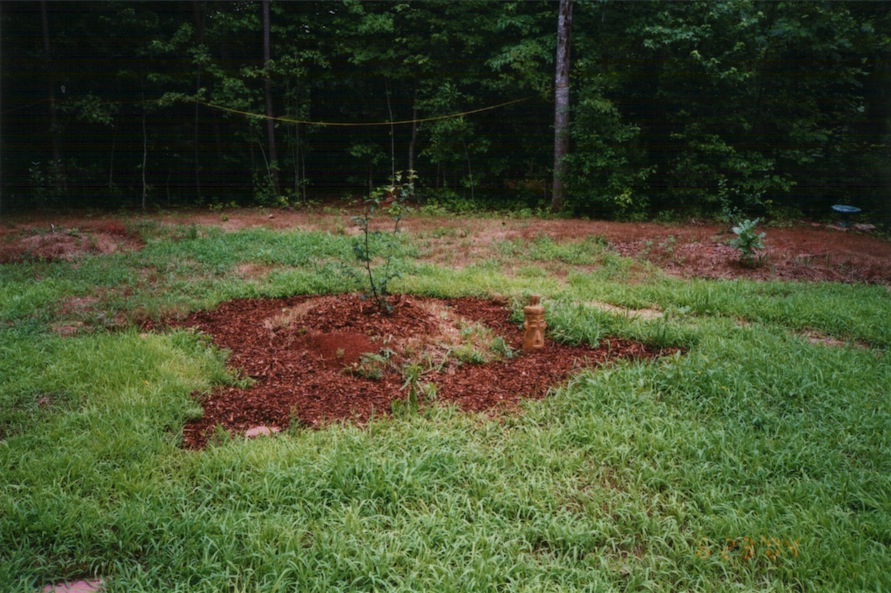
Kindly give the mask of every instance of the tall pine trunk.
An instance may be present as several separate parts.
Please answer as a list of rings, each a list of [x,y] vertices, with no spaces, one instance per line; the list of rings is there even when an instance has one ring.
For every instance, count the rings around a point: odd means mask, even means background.
[[[563,209],[565,197],[564,192],[565,158],[569,151],[569,87],[570,37],[572,18],[572,0],[560,0],[558,22],[556,60],[555,91],[554,155],[554,175],[551,208],[555,213]]]
[[[267,124],[267,132],[269,159],[268,166],[276,197],[281,195],[275,136],[275,126],[272,102],[272,95],[271,82],[268,71],[264,81]],[[271,60],[270,23],[270,0],[263,0],[262,6],[263,12],[263,38],[264,68],[268,68]]]

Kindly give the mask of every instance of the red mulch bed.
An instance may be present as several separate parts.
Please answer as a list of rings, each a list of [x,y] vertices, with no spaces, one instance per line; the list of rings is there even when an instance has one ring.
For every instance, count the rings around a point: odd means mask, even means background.
[[[453,403],[469,411],[501,411],[511,409],[523,398],[541,398],[579,369],[602,366],[612,360],[627,358],[651,358],[678,350],[652,348],[639,343],[612,338],[596,347],[585,345],[571,346],[548,340],[545,350],[521,353],[522,328],[510,320],[510,313],[505,302],[470,298],[447,300],[408,296],[394,300],[395,310],[389,316],[355,295],[234,300],[223,304],[214,310],[195,313],[176,325],[197,328],[212,336],[215,345],[231,351],[230,365],[254,382],[248,387],[226,386],[199,397],[205,415],[185,425],[184,447],[199,449],[205,446],[218,425],[239,435],[258,425],[280,430],[295,422],[312,428],[339,421],[359,422],[390,414],[392,401],[406,399],[400,367],[408,360],[408,350],[429,337],[428,347],[450,330],[475,322],[488,328],[518,352],[516,356],[480,364],[449,362],[442,368],[430,368],[421,381],[437,385],[436,401]],[[367,378],[344,370],[359,363],[362,353],[379,352],[385,347],[393,351],[380,379]]]

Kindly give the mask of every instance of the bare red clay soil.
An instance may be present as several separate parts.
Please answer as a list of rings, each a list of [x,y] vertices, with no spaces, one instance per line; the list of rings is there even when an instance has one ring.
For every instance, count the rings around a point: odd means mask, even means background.
[[[127,229],[123,222],[111,219],[101,221],[62,226],[52,223],[46,223],[39,226],[33,223],[22,225],[20,229],[16,225],[0,230],[0,263],[31,260],[58,261],[71,261],[85,254],[106,254],[142,248],[144,243],[140,237]],[[38,227],[41,232],[32,232]]]
[[[495,242],[510,240],[532,240],[542,235],[556,240],[579,240],[594,236],[603,237],[614,252],[652,263],[671,274],[687,278],[823,281],[891,285],[891,243],[868,232],[815,223],[804,222],[788,227],[763,227],[758,230],[766,233],[762,264],[753,268],[740,265],[737,252],[726,243],[734,236],[727,225],[692,221],[687,224],[632,223],[579,220],[547,220],[434,216],[410,216],[401,226],[407,233],[435,235],[437,239],[426,259],[457,267],[489,252]],[[0,263],[25,259],[72,260],[84,253],[108,253],[140,248],[142,241],[127,229],[120,217],[108,216],[87,219],[76,216],[55,216],[51,220],[44,217],[15,219],[0,228]],[[216,213],[208,211],[185,211],[144,217],[160,224],[191,224],[220,227],[229,231],[256,227],[328,231],[334,233],[355,231],[349,212],[234,209]],[[376,224],[388,225],[387,217],[380,217]]]
[[[634,223],[572,219],[549,220],[434,216],[410,216],[401,223],[404,231],[412,234],[435,233],[439,239],[430,259],[451,265],[463,265],[462,254],[469,260],[488,252],[494,242],[509,240],[533,240],[541,235],[556,240],[580,240],[594,236],[604,237],[614,252],[651,262],[671,274],[686,278],[823,281],[891,285],[891,243],[869,232],[805,221],[787,227],[759,227],[757,231],[766,233],[762,264],[754,268],[740,265],[737,251],[727,244],[734,236],[727,225],[698,221],[680,224]],[[236,210],[223,216],[200,211],[179,220],[221,227],[228,230],[256,227],[285,228],[346,232],[354,230],[348,214],[333,214],[281,211]],[[385,216],[376,222],[385,228],[390,224]]]
[[[314,428],[337,421],[364,422],[375,416],[389,416],[393,400],[405,400],[408,394],[402,369],[413,361],[423,369],[419,384],[435,385],[435,401],[455,404],[464,410],[494,412],[513,409],[522,398],[540,398],[579,369],[597,367],[616,359],[632,358],[645,359],[677,351],[673,349],[662,350],[621,339],[604,340],[598,347],[565,345],[548,340],[545,349],[523,354],[521,326],[512,322],[506,302],[469,298],[445,300],[406,296],[393,300],[395,310],[389,315],[355,295],[238,300],[225,303],[215,310],[195,313],[177,325],[197,328],[213,337],[214,344],[231,351],[230,364],[253,382],[248,387],[228,386],[199,397],[205,415],[184,428],[184,447],[203,448],[218,425],[239,435],[260,426],[274,432],[295,423]],[[489,362],[462,362],[453,352],[463,346],[477,349]],[[500,336],[514,352],[512,356],[501,356],[488,350],[490,342]],[[367,370],[378,370],[379,377],[363,376]],[[423,407],[426,395],[418,395]]]

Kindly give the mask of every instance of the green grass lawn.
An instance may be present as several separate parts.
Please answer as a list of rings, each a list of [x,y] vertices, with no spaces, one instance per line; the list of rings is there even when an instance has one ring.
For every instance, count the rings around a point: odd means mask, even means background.
[[[441,296],[498,295],[520,300],[531,292],[543,294],[551,336],[578,342],[613,335],[686,348],[685,354],[650,362],[628,362],[580,375],[515,415],[495,420],[439,405],[413,417],[376,420],[366,427],[336,426],[317,431],[294,428],[273,438],[224,440],[200,452],[179,449],[183,423],[201,413],[190,395],[237,379],[205,337],[184,331],[140,332],[133,320],[178,315],[238,297],[333,293],[357,289],[356,280],[339,271],[352,263],[351,238],[340,234],[256,229],[228,232],[213,228],[139,223],[148,244],[139,252],[84,257],[74,262],[32,262],[0,265],[0,591],[29,592],[62,580],[102,576],[108,592],[487,591],[891,591],[891,293],[885,287],[773,282],[679,280],[610,252],[602,241],[502,243],[471,264],[455,270],[423,259],[438,233],[402,237],[396,262],[404,274],[393,290]],[[665,316],[649,321],[602,311],[592,302],[662,310]],[[834,338],[832,345],[807,338],[814,335]],[[59,327],[73,328],[73,336],[59,337]]]

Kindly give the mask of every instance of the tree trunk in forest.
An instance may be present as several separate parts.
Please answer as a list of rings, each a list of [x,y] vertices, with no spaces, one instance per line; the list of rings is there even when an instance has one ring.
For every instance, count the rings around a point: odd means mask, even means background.
[[[52,161],[50,168],[54,190],[58,194],[64,190],[64,177],[62,173],[62,161],[60,136],[58,126],[55,88],[56,84],[55,74],[53,70],[54,66],[50,51],[50,40],[47,7],[45,0],[40,0],[41,11],[44,57],[47,68],[47,72],[49,87],[49,98],[50,132],[52,152]]]
[[[415,164],[414,166],[415,153],[415,149],[417,137],[417,86],[415,86],[412,116],[412,124],[411,137],[408,150],[408,170],[411,176],[414,174]]]
[[[300,124],[294,124],[294,147],[291,153],[291,166],[294,170],[294,196],[300,196]]]
[[[569,85],[570,37],[572,17],[572,0],[560,0],[558,22],[556,61],[555,90],[554,158],[554,175],[551,208],[554,212],[560,211],[564,205],[564,198],[565,157],[569,151]]]
[[[218,114],[212,114],[212,122],[216,152],[216,162],[217,170],[224,170],[224,151],[222,141],[222,133],[220,127],[220,122]]]
[[[200,167],[200,150],[199,113],[199,105],[196,100],[194,108],[194,122],[193,139],[194,161],[194,174],[196,190],[196,196],[200,201],[202,198]],[[198,74],[196,84],[196,91],[200,88],[201,80],[200,74]]]
[[[144,213],[146,209],[147,193],[147,181],[146,177],[147,159],[147,138],[146,115],[146,108],[143,96],[142,117],[143,149],[142,170],[142,199],[141,204],[142,210]]]
[[[389,81],[386,81],[386,91],[387,103],[390,125],[391,162],[391,175],[392,183],[396,183],[395,145],[395,131],[393,121],[393,114],[390,96]]]
[[[108,188],[110,194],[114,191],[114,175],[115,155],[117,135],[117,129],[113,127],[112,134],[112,144],[110,154],[108,176]]]
[[[467,146],[466,141],[462,140],[464,150],[468,168],[468,172],[471,194],[471,201],[475,201],[475,190],[472,170],[471,165],[471,161],[468,150]]]
[[[268,71],[264,82],[265,92],[266,115],[269,158],[268,166],[276,197],[281,195],[275,137],[275,128],[273,116],[271,80]],[[262,6],[263,12],[263,38],[264,68],[268,68],[271,60],[270,25],[270,0],[263,0]]]
[[[196,195],[199,200],[202,198],[200,157],[201,153],[200,144],[200,129],[199,125],[200,105],[196,100],[194,107],[193,145],[194,161],[194,174],[196,189]],[[192,7],[196,30],[196,39],[199,45],[203,45],[205,41],[204,12],[202,9],[202,4],[197,0],[193,0]],[[201,87],[201,71],[199,70],[196,75],[196,96],[199,92]]]

